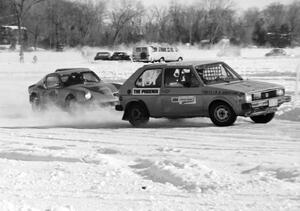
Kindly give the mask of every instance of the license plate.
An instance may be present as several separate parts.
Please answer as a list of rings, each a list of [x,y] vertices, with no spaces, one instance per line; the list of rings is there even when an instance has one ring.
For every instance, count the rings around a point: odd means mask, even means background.
[[[269,107],[273,107],[278,105],[278,100],[276,99],[270,99],[269,102]]]

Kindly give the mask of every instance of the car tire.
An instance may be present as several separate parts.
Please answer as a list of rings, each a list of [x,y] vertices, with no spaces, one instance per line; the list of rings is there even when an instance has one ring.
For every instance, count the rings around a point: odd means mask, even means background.
[[[159,60],[160,63],[164,63],[165,61],[164,57],[161,57]]]
[[[183,61],[183,58],[181,57],[179,57],[177,61],[179,62]]]
[[[255,116],[250,117],[250,119],[256,123],[264,124],[269,122],[274,118],[275,114],[276,113],[269,113],[265,115],[261,115]]]
[[[140,127],[146,124],[149,120],[149,114],[147,110],[143,105],[139,104],[132,104],[128,109],[128,119],[131,125],[133,125],[135,127]]]
[[[229,126],[233,124],[236,120],[237,117],[235,113],[231,107],[227,103],[223,102],[219,102],[213,104],[210,109],[209,114],[211,121],[217,126]]]
[[[140,54],[140,58],[142,59],[146,59],[147,57],[147,53],[143,52],[141,53]]]
[[[41,105],[39,97],[36,95],[30,97],[32,98],[30,99],[32,111],[37,112],[39,112],[43,110]]]
[[[76,102],[76,98],[74,96],[70,95],[68,96],[67,97],[65,101],[65,109],[69,112],[75,111],[74,110],[74,109]]]

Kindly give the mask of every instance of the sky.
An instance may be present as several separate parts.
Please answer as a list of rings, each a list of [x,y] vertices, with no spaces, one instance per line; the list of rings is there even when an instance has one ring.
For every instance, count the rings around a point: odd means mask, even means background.
[[[284,4],[288,4],[296,0],[230,0],[235,4],[237,9],[242,9],[244,10],[251,7],[257,7],[261,9],[272,3],[276,2]],[[140,0],[146,5],[165,5],[169,3],[167,2],[171,2],[171,0]],[[176,0],[179,2],[190,3],[195,2],[198,0]]]

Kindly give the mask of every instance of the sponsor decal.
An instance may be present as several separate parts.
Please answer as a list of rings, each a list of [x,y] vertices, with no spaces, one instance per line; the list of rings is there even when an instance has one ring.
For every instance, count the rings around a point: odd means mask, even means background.
[[[160,88],[133,88],[132,91],[132,95],[159,95],[160,93]]]
[[[171,100],[172,103],[177,103],[181,105],[190,104],[196,104],[196,97],[194,96],[180,96],[176,97],[172,97]]]

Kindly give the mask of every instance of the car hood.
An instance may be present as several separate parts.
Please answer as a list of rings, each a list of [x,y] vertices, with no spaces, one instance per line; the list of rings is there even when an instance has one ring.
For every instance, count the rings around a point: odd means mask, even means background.
[[[118,91],[114,85],[107,83],[99,82],[101,83],[89,83],[73,85],[68,87],[69,89],[73,89],[85,91],[90,90],[88,91],[96,92],[102,94],[106,94],[113,93]]]
[[[229,90],[246,93],[251,92],[267,90],[274,89],[283,88],[283,86],[276,84],[264,82],[248,80],[244,80],[242,81],[235,81],[227,83],[216,84],[210,85],[212,87],[224,89]]]

